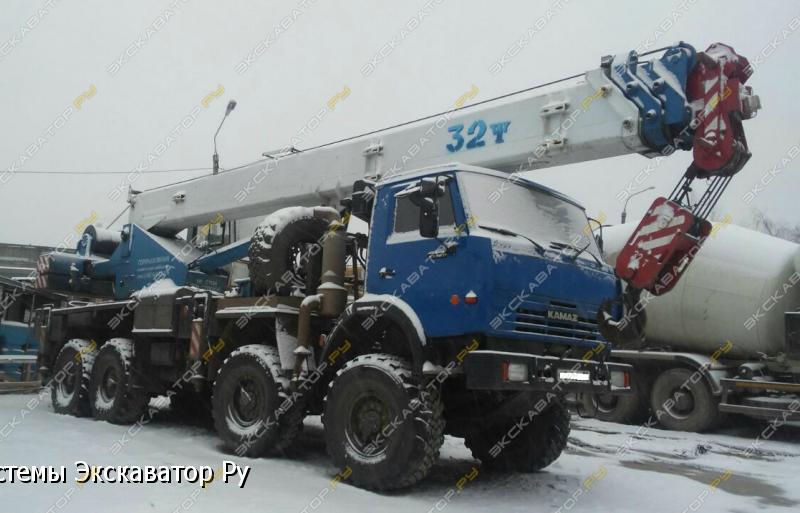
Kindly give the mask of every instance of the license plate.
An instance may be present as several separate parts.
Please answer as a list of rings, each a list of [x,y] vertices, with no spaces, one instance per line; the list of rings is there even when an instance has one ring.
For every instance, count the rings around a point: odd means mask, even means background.
[[[559,371],[559,380],[564,381],[571,381],[590,382],[590,372],[586,371]]]

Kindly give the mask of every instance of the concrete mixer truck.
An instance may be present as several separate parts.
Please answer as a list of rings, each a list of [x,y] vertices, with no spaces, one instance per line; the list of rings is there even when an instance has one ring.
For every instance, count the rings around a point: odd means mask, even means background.
[[[741,414],[760,419],[784,421],[800,419],[800,245],[730,224],[730,216],[719,222],[674,290],[662,296],[643,295],[640,306],[647,311],[646,338],[634,348],[618,347],[611,352],[613,361],[633,364],[636,369],[633,385],[636,394],[622,397],[584,395],[582,400],[587,412],[603,420],[626,423],[644,421],[651,415],[669,430],[702,431],[718,425],[727,414]],[[637,225],[625,224],[603,228],[604,257],[613,266]]]

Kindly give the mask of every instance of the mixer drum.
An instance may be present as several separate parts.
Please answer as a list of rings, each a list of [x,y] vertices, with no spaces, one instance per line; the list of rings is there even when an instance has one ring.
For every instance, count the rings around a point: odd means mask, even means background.
[[[762,353],[773,356],[784,348],[784,312],[800,309],[800,247],[793,243],[730,224],[716,231],[714,236],[708,238],[674,289],[665,295],[651,298],[646,307],[648,318],[646,341],[647,347],[663,347],[678,351],[688,351],[712,354],[730,341],[733,347],[724,356],[731,358],[756,358]],[[605,258],[610,265],[615,265],[617,257],[635,228],[637,223],[624,224],[603,229]]]

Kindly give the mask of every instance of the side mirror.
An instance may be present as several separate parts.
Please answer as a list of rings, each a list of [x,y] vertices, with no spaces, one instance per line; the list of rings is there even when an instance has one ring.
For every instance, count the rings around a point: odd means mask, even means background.
[[[420,214],[419,223],[420,235],[425,238],[437,238],[439,230],[439,207],[437,198],[425,197],[420,198]]]
[[[594,235],[596,243],[598,247],[601,257],[604,256],[604,252],[603,229],[603,225],[598,220],[598,229],[596,234]]]
[[[587,236],[591,236],[593,237],[602,257],[604,255],[603,246],[603,226],[602,222],[607,218],[601,213],[599,220],[591,218],[587,218],[589,222],[586,229],[584,227],[584,232]],[[594,225],[596,225],[597,230],[594,229]],[[587,233],[587,228],[589,230]],[[623,221],[624,224],[624,218]]]
[[[448,177],[440,176],[438,177],[433,177],[423,178],[420,183],[419,195],[423,198],[436,198],[443,197],[446,191],[446,184]]]

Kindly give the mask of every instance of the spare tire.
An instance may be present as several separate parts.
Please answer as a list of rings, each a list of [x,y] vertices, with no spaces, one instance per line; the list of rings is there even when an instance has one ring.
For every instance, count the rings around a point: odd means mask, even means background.
[[[255,295],[271,294],[289,295],[294,288],[304,291],[310,261],[318,259],[313,268],[319,272],[322,253],[322,244],[325,232],[328,228],[329,221],[321,217],[314,217],[314,208],[291,207],[279,211],[267,217],[257,228],[251,240],[251,244],[248,251],[250,281]]]

